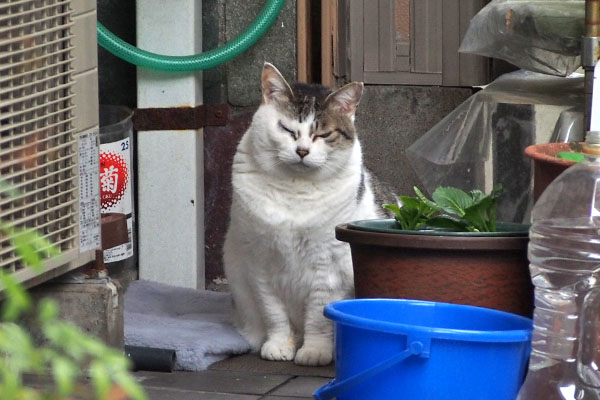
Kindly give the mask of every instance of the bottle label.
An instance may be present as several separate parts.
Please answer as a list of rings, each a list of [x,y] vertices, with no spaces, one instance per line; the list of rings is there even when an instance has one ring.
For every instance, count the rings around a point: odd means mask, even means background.
[[[102,213],[121,213],[127,215],[128,242],[124,244],[108,249],[104,249],[104,262],[109,263],[126,259],[133,255],[133,240],[132,233],[133,225],[131,175],[130,139],[126,138],[119,141],[100,145],[100,178],[101,200],[101,209]]]
[[[99,142],[98,130],[91,130],[91,131],[80,134],[78,138],[79,168],[79,190],[80,194],[79,205],[79,251],[82,252],[99,249],[101,245],[100,237],[101,233],[100,225],[99,198],[98,160]]]

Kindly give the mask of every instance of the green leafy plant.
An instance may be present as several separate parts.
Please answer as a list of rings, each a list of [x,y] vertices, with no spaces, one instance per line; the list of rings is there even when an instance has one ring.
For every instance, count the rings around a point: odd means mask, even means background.
[[[561,151],[556,154],[557,159],[558,158],[576,162],[581,162],[584,160],[583,149],[583,145],[579,142],[570,142],[569,145],[571,151]]]
[[[397,196],[398,200],[398,204],[383,204],[383,207],[395,213],[396,222],[400,225],[403,230],[416,230],[427,224],[427,221],[440,210],[435,204],[429,201],[424,201],[423,199],[427,200],[417,187],[413,187],[418,196],[419,197]]]
[[[25,288],[7,271],[0,269],[0,285],[3,290],[3,299],[0,324],[0,400],[54,400],[80,398],[94,398],[102,400],[146,399],[145,393],[129,373],[129,362],[122,352],[107,346],[99,340],[82,332],[73,324],[58,319],[58,305],[53,300],[43,299],[35,308],[33,301]],[[59,252],[49,241],[36,231],[17,228],[5,222],[0,222],[0,234],[9,238],[23,264],[39,272],[43,270],[43,259],[59,256]],[[37,345],[31,335],[20,323],[23,317],[31,317],[41,329],[44,344]],[[32,387],[25,382],[24,377],[29,374],[45,377],[50,377],[51,381],[39,387]],[[6,183],[0,184],[0,195],[11,196]],[[95,393],[91,397],[84,381],[88,376]]]
[[[479,190],[473,190],[468,192],[452,187],[439,187],[432,193],[432,200],[426,197],[417,187],[413,188],[417,197],[398,196],[399,204],[384,204],[383,207],[394,212],[396,221],[402,230],[415,230],[427,228],[439,228],[461,232],[496,232],[496,202],[502,191],[502,186],[496,186],[489,195]]]

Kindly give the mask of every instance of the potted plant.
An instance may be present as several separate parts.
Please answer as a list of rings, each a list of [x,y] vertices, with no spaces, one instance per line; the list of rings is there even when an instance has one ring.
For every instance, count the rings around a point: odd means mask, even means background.
[[[396,214],[395,219],[354,221],[336,227],[336,239],[350,243],[353,265],[356,297],[400,298],[435,301],[478,306],[501,310],[531,317],[533,308],[533,287],[530,279],[527,256],[528,225],[496,222],[495,215],[496,200],[502,189],[496,188],[488,196],[478,190],[467,192],[454,188],[440,186],[433,194],[431,200],[415,187],[416,197],[398,196],[399,204],[388,204],[383,206]]]
[[[581,152],[581,143],[558,143],[552,143],[536,144],[528,146],[525,150],[525,154],[533,160],[534,168],[534,181],[533,196],[535,202],[538,199],[548,185],[559,175],[570,166],[583,159]]]

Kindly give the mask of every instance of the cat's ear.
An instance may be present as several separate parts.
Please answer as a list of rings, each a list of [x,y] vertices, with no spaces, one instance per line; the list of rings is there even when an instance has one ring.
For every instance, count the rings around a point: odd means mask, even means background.
[[[275,66],[265,61],[262,72],[262,78],[261,83],[263,99],[265,103],[287,101],[292,97],[292,90],[287,82]]]
[[[343,114],[350,118],[353,118],[363,93],[363,82],[352,82],[333,92],[326,98],[325,102],[326,108],[327,108],[335,112]]]

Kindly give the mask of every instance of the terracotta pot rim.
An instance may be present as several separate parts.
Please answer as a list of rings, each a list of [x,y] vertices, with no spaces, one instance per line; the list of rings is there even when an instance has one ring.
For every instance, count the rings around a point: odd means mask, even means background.
[[[335,227],[336,239],[355,245],[371,245],[387,247],[400,248],[440,249],[461,251],[468,250],[488,251],[493,250],[519,250],[526,249],[529,241],[528,236],[495,237],[473,236],[416,235],[406,234],[399,235],[391,233],[371,232],[352,229],[349,229],[347,224],[342,224]]]
[[[571,166],[577,162],[569,160],[562,159],[547,153],[552,153],[556,154],[560,151],[569,151],[568,143],[545,143],[543,144],[534,144],[529,146],[525,148],[525,154],[534,160],[539,161],[547,162],[560,165],[567,166]]]

